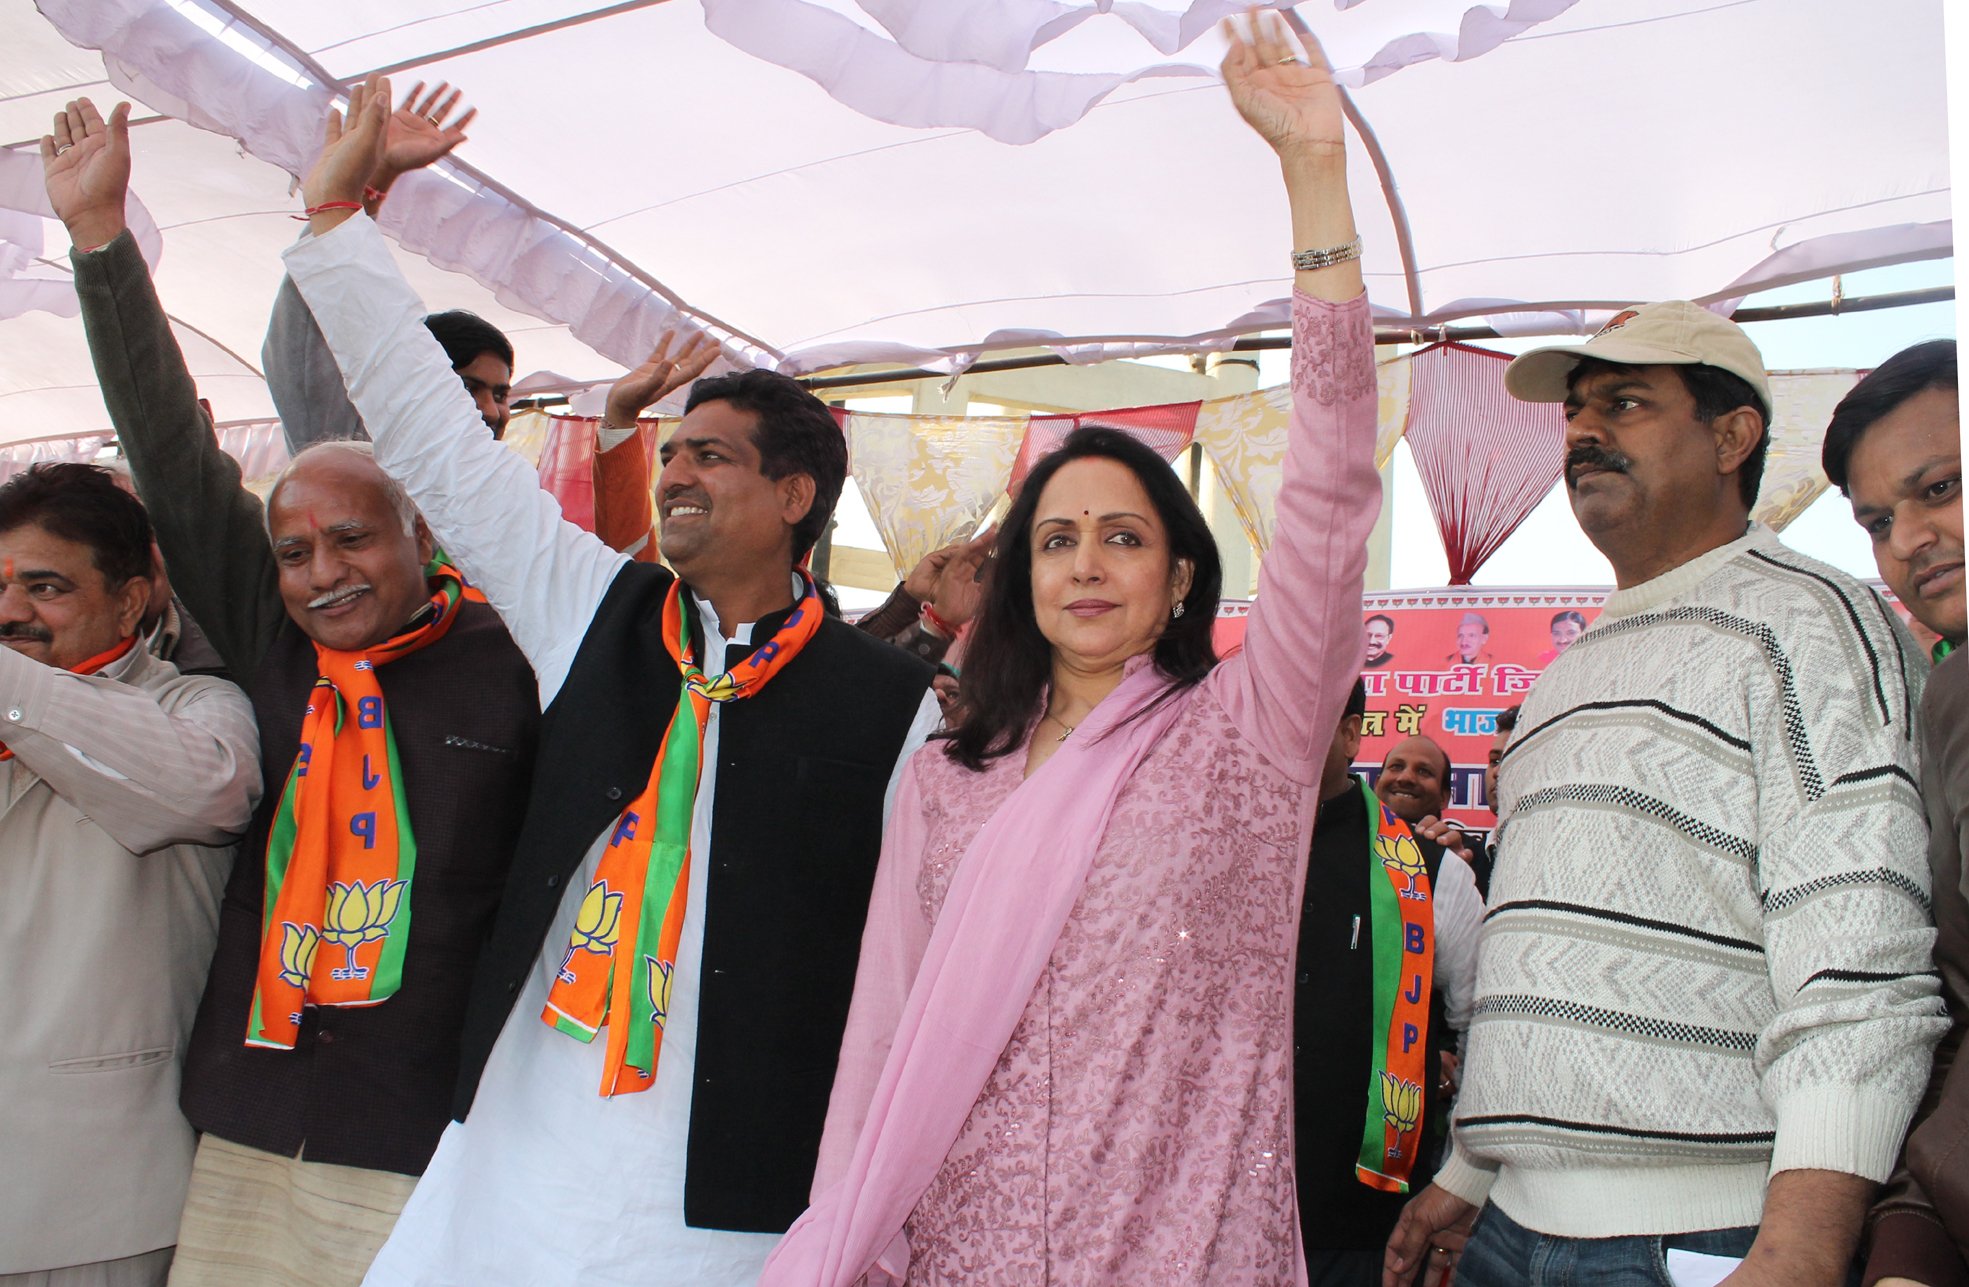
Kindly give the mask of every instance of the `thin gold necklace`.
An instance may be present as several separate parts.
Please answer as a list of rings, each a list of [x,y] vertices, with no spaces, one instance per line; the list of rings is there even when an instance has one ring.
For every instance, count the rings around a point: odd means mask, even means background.
[[[1067,724],[1050,710],[1045,713],[1045,718],[1052,721],[1064,730],[1056,739],[1056,743],[1062,743],[1074,733],[1076,726]]]

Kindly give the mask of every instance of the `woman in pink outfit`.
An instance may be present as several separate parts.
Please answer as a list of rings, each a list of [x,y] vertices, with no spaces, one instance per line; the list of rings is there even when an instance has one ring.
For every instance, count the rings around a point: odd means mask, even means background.
[[[1000,531],[993,576],[970,643],[955,736],[921,751],[904,771],[882,853],[811,1206],[777,1250],[761,1283],[810,1285],[1263,1284],[1303,1283],[1292,1158],[1291,977],[1299,905],[1321,764],[1365,649],[1359,613],[1366,540],[1378,509],[1372,340],[1345,180],[1340,98],[1316,46],[1302,54],[1273,15],[1247,37],[1234,32],[1223,72],[1238,110],[1279,155],[1290,199],[1294,245],[1305,250],[1294,299],[1293,414],[1276,523],[1243,653],[1218,664],[1209,642],[1221,577],[1209,529],[1165,462],[1117,431],[1084,428],[1032,472]]]

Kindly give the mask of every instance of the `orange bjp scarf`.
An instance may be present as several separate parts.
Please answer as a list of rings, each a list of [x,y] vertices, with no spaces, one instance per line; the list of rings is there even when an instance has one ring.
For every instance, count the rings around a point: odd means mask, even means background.
[[[484,601],[439,554],[425,569],[433,593],[421,622],[370,648],[343,652],[316,646],[319,676],[309,698],[296,757],[268,835],[261,949],[245,1042],[250,1046],[293,1049],[306,1006],[367,1006],[383,1002],[399,988],[410,923],[410,898],[416,855],[393,729],[375,668],[437,643],[449,632],[464,601]],[[338,951],[317,957],[324,943]]]
[[[1373,994],[1376,1039],[1371,1049],[1366,1118],[1355,1174],[1363,1184],[1392,1193],[1409,1193],[1409,1178],[1420,1151],[1424,1093],[1427,1075],[1429,1006],[1433,979],[1435,944],[1432,891],[1424,859],[1407,823],[1397,816],[1363,783],[1370,824],[1369,842],[1371,941],[1374,971]]]
[[[819,628],[824,613],[814,580],[803,571],[804,594],[775,635],[724,674],[708,679],[695,658],[687,631],[680,582],[673,582],[664,606],[661,637],[681,673],[682,691],[644,788],[620,815],[578,911],[566,953],[541,1015],[543,1022],[586,1044],[608,1027],[600,1094],[607,1096],[643,1091],[654,1085],[686,904],[691,860],[690,833],[702,771],[702,750],[711,704],[753,696],[801,651]]]

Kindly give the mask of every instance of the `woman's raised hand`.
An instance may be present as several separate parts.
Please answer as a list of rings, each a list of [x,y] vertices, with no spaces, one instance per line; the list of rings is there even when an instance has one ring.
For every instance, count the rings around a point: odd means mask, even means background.
[[[1302,46],[1276,11],[1249,10],[1242,24],[1230,18],[1223,24],[1230,46],[1220,69],[1238,112],[1282,157],[1344,152],[1341,94],[1321,48],[1309,35]]]

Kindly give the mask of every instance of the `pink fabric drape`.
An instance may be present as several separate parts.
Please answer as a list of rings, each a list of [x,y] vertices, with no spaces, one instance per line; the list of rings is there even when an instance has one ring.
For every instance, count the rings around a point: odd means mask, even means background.
[[[1172,459],[1191,443],[1201,402],[1188,402],[1142,407],[1052,415],[1031,416],[1006,490],[1014,495],[1033,466],[1046,455],[1059,448],[1072,431],[1085,426],[1096,425],[1123,430],[1168,459]]]
[[[551,419],[538,464],[540,485],[560,502],[564,518],[590,532],[595,531],[593,457],[598,419],[590,417],[555,416]]]
[[[1448,555],[1450,585],[1464,585],[1550,490],[1562,473],[1564,420],[1558,405],[1522,403],[1511,397],[1502,384],[1507,356],[1457,343],[1438,343],[1414,355],[1406,436]]]

